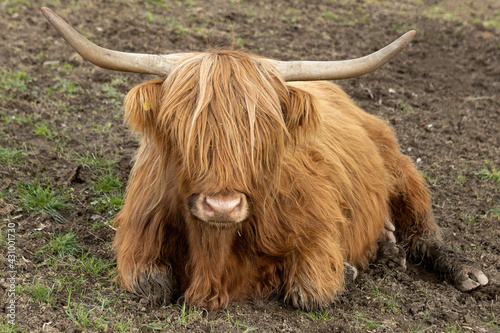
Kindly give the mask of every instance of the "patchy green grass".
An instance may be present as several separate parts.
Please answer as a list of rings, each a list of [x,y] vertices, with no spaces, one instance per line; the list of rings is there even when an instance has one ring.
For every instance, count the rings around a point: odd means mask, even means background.
[[[458,323],[454,323],[444,329],[444,332],[447,333],[457,333],[464,332]]]
[[[496,166],[490,160],[486,159],[485,160],[485,167],[478,173],[478,177],[483,180],[487,181],[492,180],[500,184],[500,172]]]
[[[102,258],[95,257],[92,253],[88,252],[83,254],[81,258],[79,259],[79,263],[82,273],[87,273],[92,275],[96,279],[98,279],[109,276],[108,271],[110,267],[114,267],[116,265],[113,263],[108,263],[104,262]]]
[[[12,325],[7,322],[7,318],[4,316],[2,317],[5,317],[1,319],[0,324],[0,332],[5,333],[3,332],[7,333],[24,332],[16,325]]]
[[[123,201],[123,195],[124,183],[119,177],[110,170],[103,170],[95,180],[93,180],[91,186],[92,190],[97,196],[91,203],[95,213],[104,213],[110,216],[114,215],[121,208]]]
[[[51,97],[53,94],[58,93],[58,95],[73,95],[77,93],[81,88],[77,83],[71,81],[66,78],[63,78],[58,76],[54,78],[55,83],[51,86],[46,88],[46,92],[48,97]]]
[[[58,135],[58,133],[55,128],[46,121],[35,125],[34,132],[36,135],[42,137],[50,139],[55,139]]]
[[[4,114],[0,115],[0,119],[3,124],[8,125],[12,123],[20,124],[33,123],[35,118],[38,115],[35,113],[28,115],[22,115],[16,114],[18,115],[12,115]]]
[[[68,202],[68,195],[60,193],[51,189],[50,186],[46,186],[35,181],[31,183],[19,182],[17,185],[17,191],[20,197],[19,204],[25,210],[37,213],[46,213],[56,218],[61,215],[57,211],[67,209],[71,206]]]
[[[67,255],[76,255],[81,252],[81,246],[77,243],[76,238],[76,234],[72,232],[69,232],[63,235],[55,236],[44,246],[36,253],[39,255],[53,255],[62,258]]]
[[[7,147],[1,147],[0,145],[0,163],[4,163],[9,166],[13,166],[20,162],[23,158],[27,156],[27,152],[26,149],[19,149]]]
[[[31,77],[28,73],[22,70],[12,71],[7,70],[0,67],[0,98],[7,99],[11,99],[16,98],[18,93],[24,93],[28,91],[28,87],[29,83],[33,82],[35,79]]]
[[[397,105],[397,109],[408,114],[415,114],[416,112],[407,102],[403,101],[398,101]]]
[[[372,290],[371,291],[371,296],[375,298],[379,298],[387,309],[394,313],[400,312],[400,310],[397,306],[397,293],[390,293],[383,290],[377,286],[373,286]]]
[[[337,19],[339,18],[338,14],[336,14],[330,11],[326,11],[322,13],[322,16],[327,19]]]
[[[108,169],[117,163],[117,161],[108,159],[95,152],[93,153],[87,151],[87,152],[81,154],[77,153],[75,155],[74,160],[76,163],[84,168],[93,169],[93,168],[98,169]]]
[[[197,308],[188,306],[185,302],[183,304],[179,306],[180,316],[178,320],[178,324],[184,325],[195,319],[200,318],[202,315],[203,311]]]
[[[323,310],[325,311],[315,311],[307,312],[299,310],[296,310],[296,313],[299,314],[303,315],[307,317],[313,321],[325,321],[325,322],[329,321],[333,319],[334,318],[330,316],[328,309]]]
[[[47,303],[54,307],[56,300],[53,293],[54,289],[54,284],[50,285],[45,281],[43,282],[36,280],[33,284],[26,287],[25,289],[31,296],[35,300],[37,300],[43,303]]]
[[[465,213],[460,216],[460,218],[461,220],[469,225],[473,225],[474,224],[478,221],[479,217],[476,215],[471,214],[467,213]]]
[[[439,1],[435,4],[430,6],[424,7],[423,14],[429,18],[447,21],[455,21],[466,22],[470,24],[482,25],[485,28],[500,28],[500,11],[490,11],[486,9],[486,6],[478,10],[471,10],[469,5],[464,2],[457,2],[456,5],[449,5],[454,2],[450,2],[445,6]]]
[[[120,109],[122,105],[122,102],[125,96],[125,95],[118,90],[116,89],[116,85],[123,82],[123,78],[116,78],[110,83],[104,83],[101,88],[104,95],[103,104],[109,105],[116,109]]]
[[[88,330],[106,330],[106,325],[103,316],[97,311],[96,307],[91,307],[87,306],[82,302],[80,297],[78,297],[78,301],[73,301],[71,298],[71,291],[68,296],[67,303],[67,309],[64,311],[76,326]]]
[[[490,212],[491,212],[497,215],[497,216],[500,220],[500,205],[497,205],[491,209]]]
[[[376,329],[382,325],[381,322],[378,321],[370,318],[364,314],[360,312],[355,312],[352,316],[359,327],[363,330],[372,330]]]
[[[92,184],[92,190],[97,193],[104,194],[110,194],[121,191],[123,188],[123,183],[119,177],[110,170],[107,170],[102,172]]]
[[[155,20],[154,16],[153,14],[149,12],[145,12],[144,14],[144,18],[146,21],[146,22],[150,24],[154,22]]]
[[[429,171],[422,171],[424,172],[420,172],[420,173],[422,176],[429,184],[434,185],[436,184],[439,178],[440,177],[432,177]]]
[[[239,318],[230,315],[229,311],[226,311],[227,317],[228,322],[238,331],[249,332],[257,331],[258,329],[245,324],[241,322]]]

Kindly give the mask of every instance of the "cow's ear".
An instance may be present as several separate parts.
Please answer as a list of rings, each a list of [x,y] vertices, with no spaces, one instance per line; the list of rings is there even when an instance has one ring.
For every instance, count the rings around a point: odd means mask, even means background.
[[[124,106],[125,108],[125,118],[130,127],[135,131],[144,134],[154,130],[161,100],[162,92],[162,85],[165,79],[155,79],[138,85],[131,89],[125,98]]]
[[[296,143],[302,142],[315,135],[321,123],[321,115],[319,111],[319,107],[318,102],[312,95],[305,91],[293,86],[289,86],[288,89],[289,93],[289,97],[283,108],[285,121],[290,134]]]

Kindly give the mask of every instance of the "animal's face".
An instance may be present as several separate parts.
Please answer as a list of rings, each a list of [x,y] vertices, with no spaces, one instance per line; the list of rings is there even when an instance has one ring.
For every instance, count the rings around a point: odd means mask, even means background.
[[[314,100],[304,92],[289,87],[275,73],[266,60],[235,51],[215,51],[211,53],[198,54],[181,61],[167,79],[151,81],[134,88],[128,95],[126,101],[126,112],[131,126],[158,146],[161,167],[166,168],[175,164],[176,175],[183,193],[185,203],[193,217],[208,223],[227,226],[244,221],[251,213],[252,205],[261,202],[275,191],[279,183],[281,165],[286,150],[308,134],[314,132],[319,122],[319,115],[314,105]]]

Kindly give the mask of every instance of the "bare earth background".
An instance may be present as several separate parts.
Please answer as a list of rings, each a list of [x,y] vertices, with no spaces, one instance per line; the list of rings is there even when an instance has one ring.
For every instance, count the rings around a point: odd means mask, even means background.
[[[500,302],[500,1],[494,0],[402,0],[398,1],[312,0],[269,1],[251,0],[164,0],[133,1],[115,0],[49,1],[1,0],[0,5],[0,250],[0,332],[123,332],[136,331],[221,332],[225,331],[332,332],[499,332]],[[406,51],[378,71],[363,77],[339,82],[359,106],[394,125],[402,150],[411,156],[430,185],[437,220],[444,230],[446,243],[481,264],[491,284],[469,293],[463,293],[414,262],[403,272],[376,261],[327,311],[307,313],[287,308],[274,301],[232,303],[226,311],[209,312],[176,304],[156,309],[113,283],[114,259],[110,247],[114,234],[110,221],[118,209],[138,141],[122,123],[122,98],[131,87],[150,77],[100,70],[77,56],[40,14],[41,6],[49,6],[90,39],[103,46],[129,52],[161,53],[204,50],[208,47],[235,44],[253,53],[284,60],[297,59],[318,60],[345,59],[365,55],[385,45],[411,28],[419,33]],[[15,326],[8,325],[9,303],[15,300]],[[15,260],[7,256],[9,236],[15,238]],[[9,233],[8,223],[16,224]]]

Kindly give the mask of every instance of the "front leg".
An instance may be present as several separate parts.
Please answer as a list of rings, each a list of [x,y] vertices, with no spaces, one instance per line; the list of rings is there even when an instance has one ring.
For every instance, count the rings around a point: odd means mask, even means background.
[[[292,305],[294,307],[307,311],[322,309],[330,305],[335,299],[338,294],[343,290],[345,282],[353,281],[357,274],[356,269],[349,264],[345,270],[342,256],[331,245],[329,249],[317,249],[314,251],[297,251],[298,254],[291,255],[285,263],[284,268],[285,277],[284,284],[284,295],[285,303]],[[347,274],[347,279],[344,278],[344,270]]]
[[[175,286],[172,267],[168,258],[171,257],[166,253],[169,248],[165,244],[169,244],[155,240],[156,246],[152,246],[151,236],[145,239],[145,235],[151,234],[154,232],[148,228],[142,231],[137,226],[137,224],[131,223],[126,214],[119,213],[116,220],[119,225],[115,238],[113,246],[116,252],[117,260],[117,269],[118,273],[117,280],[125,289],[149,300],[151,304],[165,304],[171,301],[176,286]],[[162,233],[158,233],[158,239],[163,239]]]
[[[125,289],[137,295],[147,299],[153,305],[163,305],[171,302],[175,288],[175,284],[173,279],[171,266],[163,263],[152,263],[144,265],[131,262],[123,262],[123,260],[118,260],[118,275],[117,280]]]

